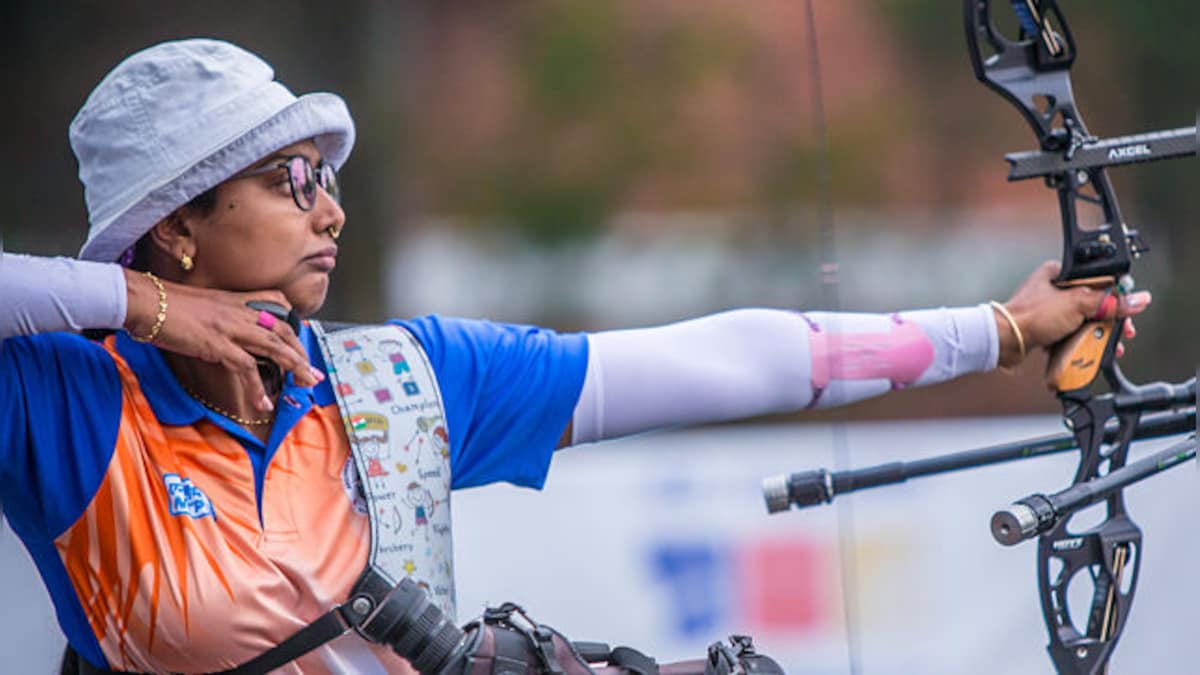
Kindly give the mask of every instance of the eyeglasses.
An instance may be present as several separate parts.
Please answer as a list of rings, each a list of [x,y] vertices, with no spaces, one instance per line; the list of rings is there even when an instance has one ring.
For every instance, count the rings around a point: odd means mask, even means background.
[[[287,171],[292,196],[295,203],[302,211],[310,211],[316,206],[318,186],[324,190],[336,203],[340,203],[340,191],[335,168],[324,160],[320,160],[315,168],[305,155],[293,155],[282,159],[283,161],[240,174],[235,177],[240,178],[262,175],[283,169]]]

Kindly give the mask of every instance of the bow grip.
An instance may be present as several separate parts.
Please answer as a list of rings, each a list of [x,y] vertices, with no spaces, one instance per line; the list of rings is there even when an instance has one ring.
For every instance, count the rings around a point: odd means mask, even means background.
[[[1104,354],[1116,325],[1116,319],[1087,322],[1081,329],[1055,346],[1048,361],[1046,378],[1048,386],[1056,392],[1065,392],[1075,390],[1088,386],[1094,379],[1103,361]]]

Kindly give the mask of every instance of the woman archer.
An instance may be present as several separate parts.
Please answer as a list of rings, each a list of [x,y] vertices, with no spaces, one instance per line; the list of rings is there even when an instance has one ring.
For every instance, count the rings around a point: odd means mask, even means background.
[[[271,648],[343,600],[367,559],[368,522],[343,478],[350,463],[350,441],[313,327],[293,328],[247,302],[272,302],[309,318],[322,307],[337,260],[339,236],[354,236],[338,199],[337,171],[349,157],[356,134],[343,100],[327,92],[294,97],[261,58],[223,41],[195,39],[160,44],[127,57],[96,86],[69,128],[89,213],[90,231],[77,260],[0,254],[0,426],[0,496],[10,523],[34,559],[80,667],[140,672],[216,672],[240,665]],[[391,323],[418,341],[435,375],[444,410],[451,487],[460,488],[500,481],[540,488],[555,449],[656,428],[841,404],[904,386],[919,386],[1018,362],[1077,330],[1090,316],[1137,314],[1151,301],[1144,292],[1117,300],[1100,289],[1054,287],[1055,263],[1037,269],[1006,303],[877,315],[742,309],[660,327],[580,334],[433,315]],[[292,662],[286,672],[404,672],[408,666],[387,649],[348,634]],[[278,364],[280,376],[262,379],[256,358]],[[79,336],[85,328],[116,331],[101,342]]]

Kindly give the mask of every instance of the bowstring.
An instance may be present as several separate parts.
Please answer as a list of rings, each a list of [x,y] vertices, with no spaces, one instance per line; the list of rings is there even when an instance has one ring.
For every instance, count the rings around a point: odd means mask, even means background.
[[[832,385],[832,358],[838,347],[837,313],[841,309],[839,291],[839,273],[833,212],[831,153],[825,114],[816,22],[812,0],[804,0],[808,29],[807,41],[811,66],[810,89],[812,104],[813,130],[817,144],[817,196],[816,200],[821,262],[820,267],[823,303],[832,312],[829,327],[829,347],[826,357]],[[836,506],[843,609],[846,637],[848,666],[850,675],[858,675],[861,671],[861,645],[859,641],[859,601],[857,589],[857,563],[854,514],[851,499],[841,499]],[[831,430],[835,472],[848,469],[851,463],[843,413],[833,412]]]

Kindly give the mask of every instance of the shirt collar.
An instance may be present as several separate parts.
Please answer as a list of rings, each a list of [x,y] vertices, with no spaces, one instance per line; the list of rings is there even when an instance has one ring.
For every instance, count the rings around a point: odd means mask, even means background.
[[[122,330],[116,333],[116,349],[135,375],[152,411],[161,424],[175,426],[187,426],[207,417],[224,428],[245,435],[245,430],[224,417],[209,410],[191,397],[178,382],[159,349],[150,344],[135,342]],[[316,402],[334,399],[328,381],[321,382],[316,388],[296,386],[290,373],[286,378],[278,405],[287,405],[302,415]],[[306,323],[301,328],[300,341],[309,354],[310,362],[324,373],[325,365],[312,332]],[[296,406],[284,402],[288,396]]]
[[[125,331],[118,331],[116,335],[116,350],[133,371],[151,408],[159,422],[165,425],[182,426],[193,424],[205,416],[206,409],[188,395],[176,379],[159,350],[150,344],[137,342],[131,339]]]

